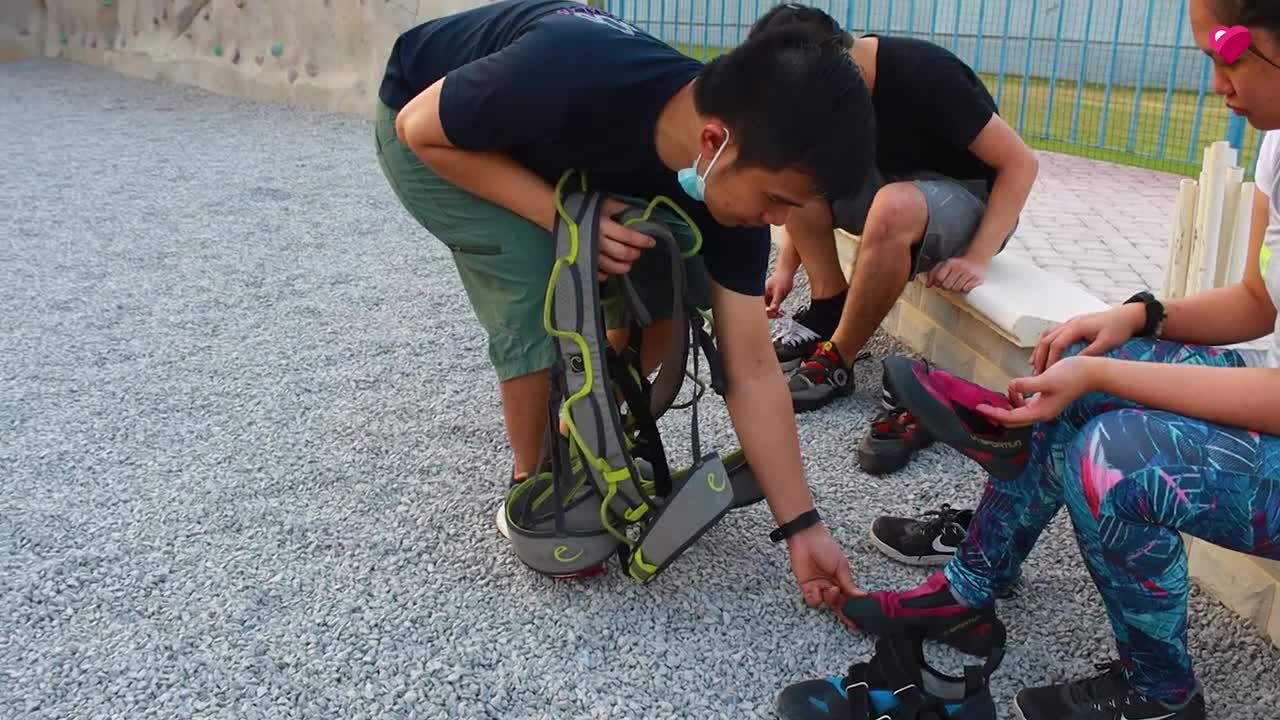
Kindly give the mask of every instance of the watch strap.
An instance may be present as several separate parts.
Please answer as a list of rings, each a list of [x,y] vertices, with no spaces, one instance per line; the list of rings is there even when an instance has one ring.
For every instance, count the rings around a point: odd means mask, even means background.
[[[1144,337],[1156,337],[1165,318],[1164,305],[1149,291],[1141,291],[1126,300],[1124,304],[1143,303],[1145,308],[1146,319],[1138,335]]]
[[[775,543],[780,542],[789,538],[801,531],[818,523],[821,519],[816,509],[812,509],[800,515],[788,522],[778,527],[770,533],[770,540]]]

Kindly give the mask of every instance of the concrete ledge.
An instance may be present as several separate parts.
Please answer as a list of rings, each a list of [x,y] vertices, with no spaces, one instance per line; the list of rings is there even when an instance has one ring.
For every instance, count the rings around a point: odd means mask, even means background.
[[[1229,550],[1201,540],[1184,536],[1188,555],[1188,570],[1193,581],[1225,605],[1250,622],[1271,640],[1272,644],[1280,649],[1280,562],[1264,559]]]
[[[1042,331],[1079,314],[1107,309],[1108,305],[1077,286],[1023,260],[1002,254],[994,259],[983,284],[966,295],[925,287],[920,279],[913,279],[882,325],[884,330],[949,372],[996,390],[1005,387],[1012,378],[1028,373],[1030,353]],[[837,229],[837,245],[846,276],[850,275],[857,255],[857,237]]]

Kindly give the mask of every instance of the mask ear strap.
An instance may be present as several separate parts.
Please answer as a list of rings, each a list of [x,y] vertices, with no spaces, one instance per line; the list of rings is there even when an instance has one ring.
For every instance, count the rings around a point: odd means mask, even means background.
[[[711,160],[706,173],[701,176],[704,180],[709,174],[711,170],[723,151],[727,146],[730,140],[730,132],[727,127],[725,129],[726,137]]]

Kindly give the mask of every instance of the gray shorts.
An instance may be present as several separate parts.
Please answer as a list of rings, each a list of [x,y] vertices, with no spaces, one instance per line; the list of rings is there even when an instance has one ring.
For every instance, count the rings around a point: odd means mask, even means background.
[[[985,213],[989,195],[985,180],[958,180],[938,173],[922,172],[903,179],[910,182],[922,192],[926,200],[928,211],[928,222],[924,233],[915,246],[911,276],[926,273],[944,261],[962,254],[968,249]],[[835,226],[855,235],[861,235],[873,198],[887,183],[876,171],[860,194],[835,201],[832,207]],[[1000,248],[1001,252],[1009,241],[1007,236]]]

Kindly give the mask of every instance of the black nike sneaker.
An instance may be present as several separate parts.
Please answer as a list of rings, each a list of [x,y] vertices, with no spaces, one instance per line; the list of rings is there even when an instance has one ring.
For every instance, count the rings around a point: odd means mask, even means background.
[[[1198,687],[1189,701],[1180,707],[1170,707],[1133,690],[1119,660],[1097,666],[1102,673],[1094,676],[1064,683],[1024,689],[1017,694],[1014,703],[1015,715],[1022,720],[1205,720],[1207,716],[1203,694]]]
[[[956,510],[944,503],[939,510],[924,512],[925,519],[890,516],[879,516],[872,524],[870,532],[871,541],[882,553],[899,562],[919,566],[945,565],[955,554],[961,541],[966,537],[968,525],[974,515],[970,509]]]

